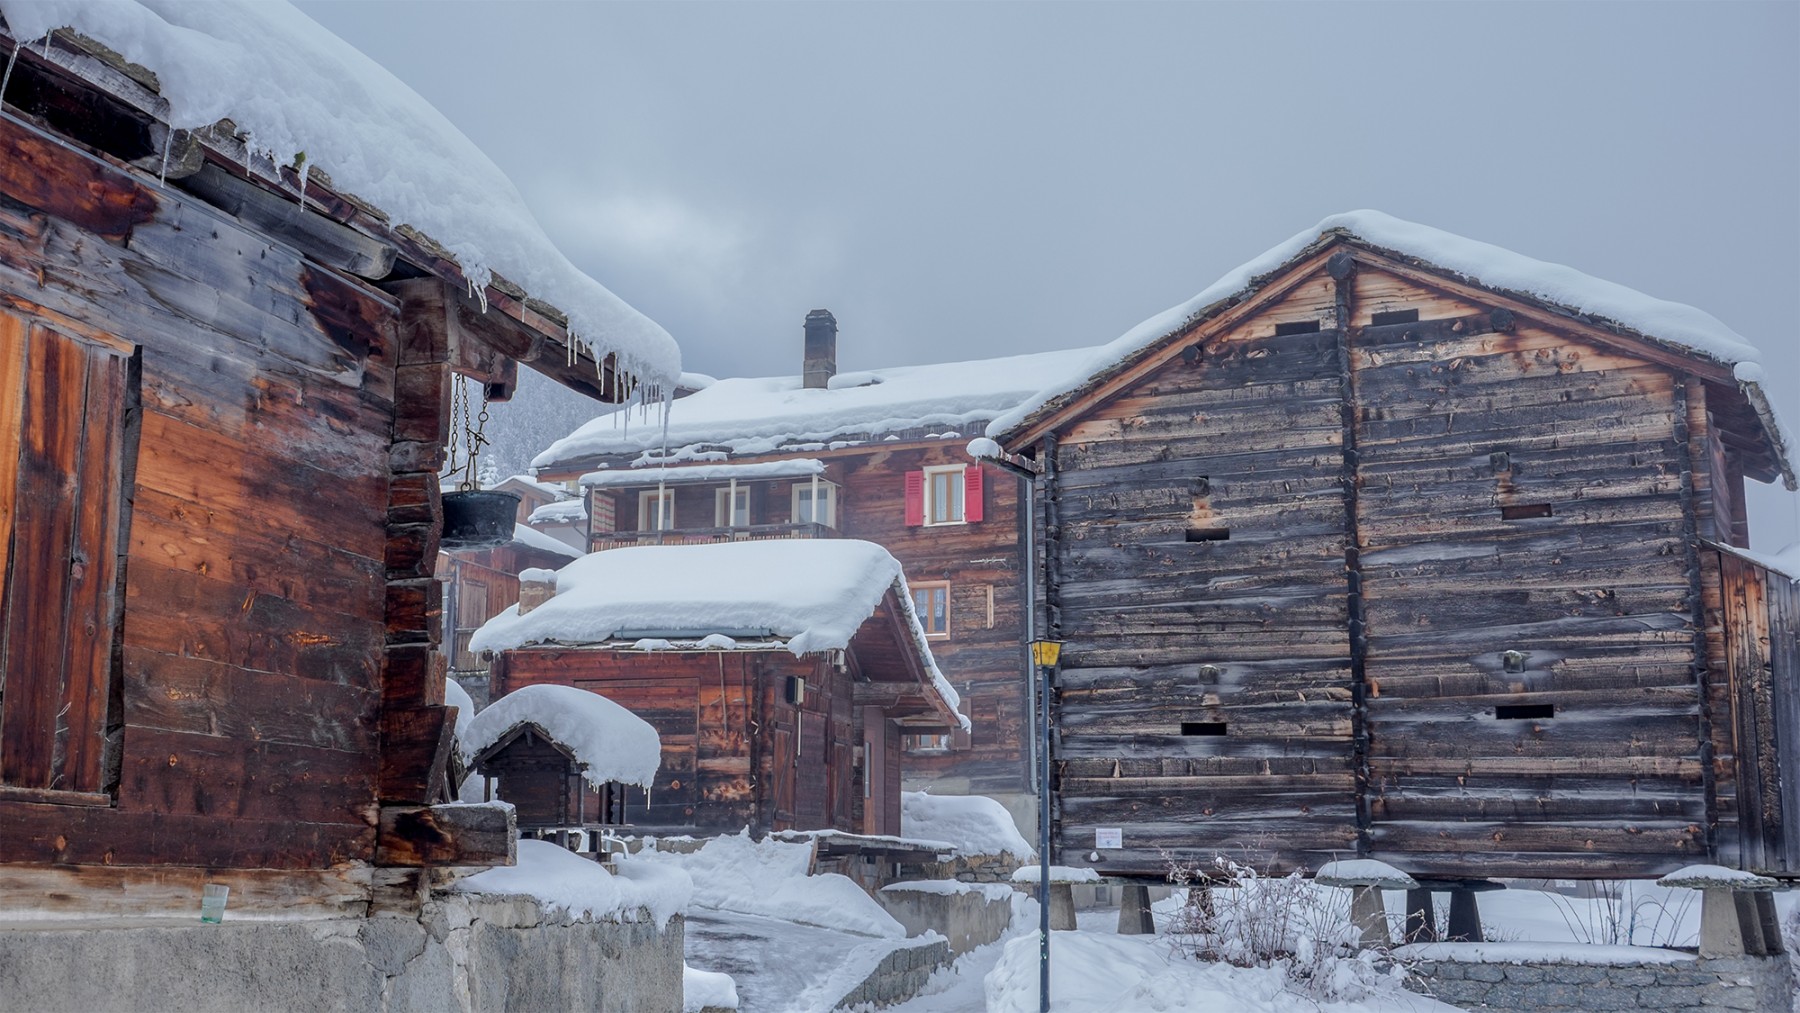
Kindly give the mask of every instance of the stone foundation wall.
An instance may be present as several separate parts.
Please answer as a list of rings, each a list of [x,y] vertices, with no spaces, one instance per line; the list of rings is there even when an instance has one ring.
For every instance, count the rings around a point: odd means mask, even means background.
[[[958,884],[953,893],[942,890],[945,881],[928,881],[924,884],[898,883],[885,887],[876,894],[877,901],[906,929],[908,936],[918,936],[929,929],[947,937],[951,953],[960,955],[976,947],[999,939],[1012,925],[1015,890],[1008,884]]]
[[[429,903],[421,915],[311,921],[232,921],[213,926],[189,921],[25,922],[0,927],[0,1005],[8,1009],[67,1010],[129,1010],[237,1013],[249,1009],[286,1009],[358,1013],[475,1013],[553,1009],[677,1013],[682,1009],[683,925],[679,916],[660,929],[646,914],[638,922],[580,921],[546,914],[528,898],[451,896]]]
[[[906,1001],[916,996],[936,969],[952,962],[952,957],[948,943],[941,939],[927,942],[922,941],[894,950],[857,986],[836,1003],[831,1009],[841,1009],[865,1004],[877,1008]]]
[[[1728,1010],[1749,1013],[1792,1013],[1794,980],[1786,956],[1695,959],[1669,963],[1606,964],[1565,962],[1521,963],[1484,963],[1444,960],[1423,962],[1415,967],[1416,979],[1408,982],[1408,987],[1465,1009],[1546,1013],[1624,1013],[1650,1009],[1670,1013],[1721,1013]]]

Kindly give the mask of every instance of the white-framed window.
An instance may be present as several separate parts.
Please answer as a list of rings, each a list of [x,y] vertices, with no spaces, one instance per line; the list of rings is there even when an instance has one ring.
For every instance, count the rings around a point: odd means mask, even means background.
[[[810,481],[795,482],[792,492],[792,523],[816,523],[836,528],[836,485],[822,480],[816,483],[818,503],[813,502],[815,484]]]
[[[739,486],[734,490],[728,487],[716,490],[715,497],[715,526],[722,528],[737,528],[748,527],[750,523],[749,496],[750,489],[746,486]]]
[[[912,584],[910,588],[912,594],[915,610],[925,634],[929,637],[944,637],[950,634],[949,605],[949,582],[922,582]]]
[[[675,523],[673,490],[646,490],[639,493],[638,531],[655,531],[672,529]]]
[[[965,523],[964,497],[965,479],[965,468],[960,465],[951,466],[929,467],[924,469],[924,517],[923,522],[926,526]]]

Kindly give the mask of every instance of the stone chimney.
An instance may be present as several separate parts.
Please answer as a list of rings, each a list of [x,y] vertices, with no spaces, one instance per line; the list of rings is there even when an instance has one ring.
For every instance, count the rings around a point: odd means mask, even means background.
[[[804,325],[803,387],[809,389],[825,389],[836,372],[836,348],[837,322],[829,310],[818,309],[807,313]]]
[[[525,615],[552,598],[556,592],[556,580],[555,571],[538,568],[527,568],[520,573],[520,584],[518,608],[518,615]]]

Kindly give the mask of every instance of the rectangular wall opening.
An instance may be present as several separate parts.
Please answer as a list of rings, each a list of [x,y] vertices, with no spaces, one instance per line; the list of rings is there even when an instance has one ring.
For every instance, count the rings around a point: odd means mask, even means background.
[[[1209,542],[1229,540],[1230,532],[1228,528],[1187,528],[1185,534],[1185,542]]]
[[[1316,333],[1321,331],[1320,321],[1316,320],[1296,321],[1275,324],[1275,336],[1283,336],[1307,333]]]
[[[1227,724],[1223,722],[1182,722],[1180,726],[1182,736],[1227,736]]]
[[[1555,717],[1553,704],[1526,704],[1524,705],[1498,705],[1495,709],[1495,717],[1499,720],[1525,720],[1551,718]]]
[[[1373,313],[1371,321],[1372,326],[1382,326],[1418,322],[1420,312],[1416,309],[1404,309]]]
[[[1540,518],[1545,518],[1553,516],[1552,504],[1547,503],[1523,504],[1506,505],[1501,507],[1501,516],[1504,521]]]

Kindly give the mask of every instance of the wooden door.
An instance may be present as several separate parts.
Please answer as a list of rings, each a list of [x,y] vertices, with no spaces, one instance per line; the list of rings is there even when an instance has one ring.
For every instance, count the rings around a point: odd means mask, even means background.
[[[94,793],[103,786],[102,758],[113,669],[113,642],[121,605],[119,556],[124,546],[126,461],[131,454],[128,420],[136,416],[132,358],[118,350],[75,339],[15,316],[0,314],[0,786]]]

